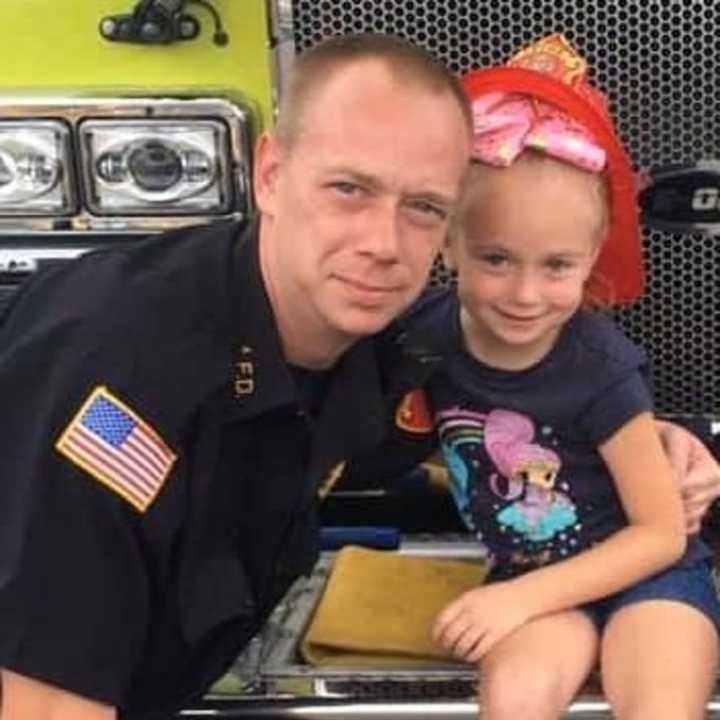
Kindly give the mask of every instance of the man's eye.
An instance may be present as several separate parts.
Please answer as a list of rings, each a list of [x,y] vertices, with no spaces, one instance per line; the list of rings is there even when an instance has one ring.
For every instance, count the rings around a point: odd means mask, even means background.
[[[434,220],[441,221],[445,221],[448,216],[447,210],[431,202],[420,200],[412,200],[407,202],[407,207],[418,215]]]
[[[356,194],[360,190],[359,186],[352,182],[340,181],[330,183],[330,187],[339,193],[343,195],[351,195]]]

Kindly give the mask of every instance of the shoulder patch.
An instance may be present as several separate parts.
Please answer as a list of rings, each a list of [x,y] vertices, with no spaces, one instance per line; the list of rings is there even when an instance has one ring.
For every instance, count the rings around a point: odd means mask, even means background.
[[[426,397],[423,389],[416,389],[406,394],[401,400],[396,409],[395,416],[395,420],[396,426],[402,430],[416,434],[425,434],[433,431],[433,424]]]
[[[103,386],[96,386],[80,409],[63,431],[55,446],[58,452],[132,505],[141,512],[145,512],[161,489],[177,458],[158,433],[138,415]]]

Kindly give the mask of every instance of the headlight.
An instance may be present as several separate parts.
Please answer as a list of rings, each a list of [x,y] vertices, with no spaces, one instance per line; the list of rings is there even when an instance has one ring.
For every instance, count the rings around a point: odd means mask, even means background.
[[[95,120],[82,121],[79,130],[84,153],[83,171],[88,192],[87,204],[90,211],[98,215],[168,214],[177,215],[220,215],[228,212],[232,202],[232,181],[227,159],[229,155],[227,129],[223,122],[215,120]]]
[[[37,232],[70,233],[103,233],[103,237],[128,234],[142,235],[228,217],[245,219],[253,208],[250,184],[251,135],[255,122],[254,112],[242,102],[221,98],[98,97],[94,98],[0,98],[0,245],[9,233]]]
[[[68,215],[75,210],[75,198],[72,192],[72,172],[70,158],[70,129],[62,121],[28,120],[24,121],[0,121],[0,215]]]

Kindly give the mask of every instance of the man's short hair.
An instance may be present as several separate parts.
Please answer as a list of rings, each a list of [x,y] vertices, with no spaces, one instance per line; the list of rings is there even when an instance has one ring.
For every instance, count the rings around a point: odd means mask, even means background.
[[[400,82],[409,83],[440,95],[446,93],[455,98],[471,132],[472,119],[468,100],[458,79],[451,71],[424,49],[394,35],[378,33],[360,33],[334,36],[324,40],[302,54],[296,59],[287,89],[281,99],[275,133],[286,149],[291,149],[300,131],[305,110],[315,93],[322,88],[336,70],[364,60],[378,60],[384,63],[391,74]]]

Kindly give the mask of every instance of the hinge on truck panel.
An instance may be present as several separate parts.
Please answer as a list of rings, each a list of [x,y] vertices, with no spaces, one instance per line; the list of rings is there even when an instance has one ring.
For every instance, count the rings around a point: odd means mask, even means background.
[[[166,44],[182,40],[193,40],[200,34],[200,24],[195,16],[185,12],[185,5],[192,3],[202,6],[211,14],[215,25],[215,30],[212,41],[219,46],[227,45],[229,38],[223,27],[220,14],[208,0],[139,0],[132,13],[102,17],[99,27],[102,37],[110,41],[146,44]]]

